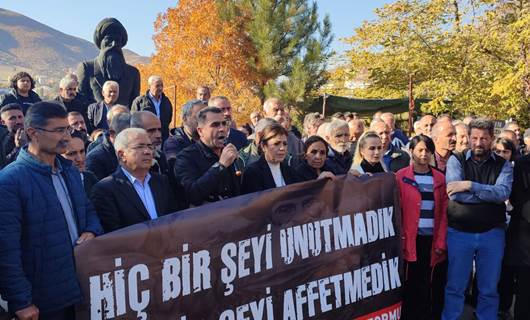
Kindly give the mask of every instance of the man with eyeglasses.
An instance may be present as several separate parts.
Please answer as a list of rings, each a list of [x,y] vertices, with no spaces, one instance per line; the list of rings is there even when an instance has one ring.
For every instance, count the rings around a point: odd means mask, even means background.
[[[174,212],[173,195],[167,177],[159,174],[150,172],[155,148],[147,132],[140,128],[128,128],[119,133],[116,138],[114,144],[119,161],[119,166],[113,174],[97,183],[93,189],[91,199],[101,220],[105,232],[109,232],[135,224],[155,219],[163,215]]]
[[[225,118],[222,110],[216,107],[207,107],[199,112],[197,117],[198,123],[197,131],[200,138],[198,142],[186,148],[177,155],[174,170],[177,182],[181,184],[185,191],[186,198],[191,205],[198,206],[206,202],[212,202],[240,195],[240,178],[236,167],[234,163],[238,157],[238,152],[234,144],[226,143],[229,127],[229,123]]]
[[[38,102],[27,110],[24,125],[30,143],[21,149],[17,160],[4,169],[0,177],[0,261],[0,294],[8,303],[9,311],[15,314],[18,319],[74,319],[74,306],[82,301],[83,297],[75,272],[74,247],[92,239],[103,232],[96,213],[86,196],[79,172],[70,161],[58,156],[65,152],[70,136],[66,110],[58,104],[49,102]]]

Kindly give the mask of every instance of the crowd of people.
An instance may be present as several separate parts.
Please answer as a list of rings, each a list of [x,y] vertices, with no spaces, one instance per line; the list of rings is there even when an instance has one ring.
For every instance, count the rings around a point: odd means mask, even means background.
[[[512,120],[496,135],[492,120],[470,116],[456,120],[448,115],[423,115],[414,124],[414,134],[408,135],[398,128],[394,114],[378,112],[370,119],[362,119],[355,113],[337,113],[327,118],[318,113],[307,113],[301,131],[294,125],[288,109],[279,98],[268,98],[261,108],[250,114],[249,122],[238,126],[232,116],[233,109],[229,97],[212,95],[208,86],[197,87],[196,95],[181,107],[182,126],[171,129],[174,108],[164,93],[163,79],[155,74],[147,79],[148,92],[135,98],[130,105],[119,104],[120,84],[112,80],[104,82],[100,101],[92,101],[78,92],[79,83],[75,74],[69,74],[60,81],[58,97],[45,102],[33,91],[34,81],[28,73],[20,72],[13,77],[11,92],[0,99],[0,296],[7,302],[9,311],[19,319],[74,319],[74,306],[83,299],[76,279],[73,247],[97,236],[181,210],[245,194],[316,179],[335,179],[337,175],[359,176],[394,172],[401,200],[403,258],[405,262],[402,319],[459,319],[466,302],[474,307],[477,319],[509,319],[515,296],[514,317],[518,320],[530,318],[530,132]]]

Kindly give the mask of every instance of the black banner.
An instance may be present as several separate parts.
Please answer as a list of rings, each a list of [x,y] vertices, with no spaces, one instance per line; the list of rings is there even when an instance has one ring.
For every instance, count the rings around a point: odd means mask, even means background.
[[[78,274],[85,298],[84,304],[78,308],[78,319],[268,319],[399,319],[402,281],[402,270],[399,203],[395,179],[391,173],[361,179],[343,175],[335,180],[318,180],[238,197],[179,212],[147,223],[133,226],[99,237],[75,249]]]

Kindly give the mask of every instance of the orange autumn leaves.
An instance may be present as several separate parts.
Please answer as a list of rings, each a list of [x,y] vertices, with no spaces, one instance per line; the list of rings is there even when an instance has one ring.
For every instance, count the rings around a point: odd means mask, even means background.
[[[248,62],[255,55],[253,46],[244,30],[244,18],[239,17],[226,21],[219,16],[219,10],[215,0],[180,0],[175,8],[169,8],[166,13],[159,15],[155,24],[155,34],[154,38],[156,51],[149,65],[139,65],[143,80],[147,79],[149,75],[156,74],[160,75],[164,80],[166,88],[166,94],[173,101],[173,90],[171,86],[176,85],[176,114],[180,115],[181,106],[188,100],[195,98],[195,89],[200,85],[208,85],[212,90],[212,95],[226,95],[231,101],[235,119],[239,126],[249,121],[249,113],[260,108],[260,101],[255,92],[257,85],[263,81],[258,73],[251,68]],[[177,124],[180,124],[180,116],[177,116]]]

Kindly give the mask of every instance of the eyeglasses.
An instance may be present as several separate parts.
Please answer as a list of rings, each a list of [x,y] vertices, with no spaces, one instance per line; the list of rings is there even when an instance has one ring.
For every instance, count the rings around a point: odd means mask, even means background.
[[[151,144],[142,144],[134,146],[129,146],[129,149],[136,150],[134,151],[141,150],[146,150],[146,149],[150,151],[154,151],[155,150],[155,146]]]
[[[56,133],[64,136],[67,132],[70,136],[75,129],[73,127],[69,126],[65,127],[56,128],[51,130],[43,128],[37,127],[33,128],[39,130],[46,132],[52,133]]]

